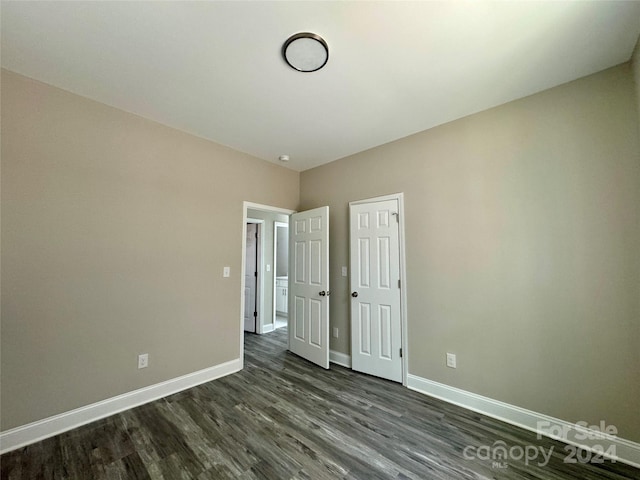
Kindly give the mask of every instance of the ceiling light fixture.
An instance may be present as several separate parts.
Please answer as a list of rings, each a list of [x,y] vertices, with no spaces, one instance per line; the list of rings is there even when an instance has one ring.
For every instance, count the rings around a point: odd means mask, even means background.
[[[316,34],[308,32],[302,32],[293,35],[286,40],[282,48],[282,53],[283,57],[289,66],[298,71],[303,72],[313,72],[319,70],[327,63],[329,55],[327,43],[323,38]]]

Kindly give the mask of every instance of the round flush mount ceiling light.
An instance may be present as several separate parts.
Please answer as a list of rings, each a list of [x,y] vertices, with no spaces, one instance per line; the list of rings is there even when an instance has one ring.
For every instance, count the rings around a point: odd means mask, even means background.
[[[293,35],[286,40],[282,48],[282,53],[283,57],[289,66],[298,71],[303,72],[313,72],[319,70],[327,63],[329,55],[327,43],[323,38],[316,34],[308,32],[302,32]]]

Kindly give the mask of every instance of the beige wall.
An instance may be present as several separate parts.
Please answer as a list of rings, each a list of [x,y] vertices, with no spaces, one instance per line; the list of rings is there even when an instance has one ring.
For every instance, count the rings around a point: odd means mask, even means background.
[[[241,255],[243,200],[293,209],[298,206],[299,174],[230,149],[3,70],[2,85],[2,424],[4,430],[239,357]],[[137,371],[137,354],[149,352],[149,368]],[[231,266],[232,278],[222,279],[223,266]]]
[[[344,353],[350,352],[348,282],[340,274],[340,267],[348,264],[348,201],[397,192],[405,193],[408,309],[409,370],[412,374],[573,422],[582,420],[596,423],[602,420],[618,427],[621,436],[640,442],[640,184],[640,154],[633,82],[629,63],[302,173],[301,178],[301,210],[323,205],[331,206],[331,323],[344,333],[330,347]],[[458,369],[445,368],[445,352],[457,353]]]
[[[275,221],[288,223],[288,215],[280,214],[258,210],[248,209],[248,218],[259,219],[265,220],[262,226],[262,233],[264,249],[262,260],[262,269],[264,276],[264,281],[263,292],[264,296],[263,303],[264,308],[263,313],[263,325],[269,325],[273,324],[274,275],[275,270],[274,261],[274,223]],[[270,271],[267,273],[266,265],[270,265]]]
[[[331,205],[332,326],[340,327],[340,339],[332,339],[332,349],[349,353],[348,285],[339,268],[348,264],[347,201],[403,191],[406,201],[410,373],[568,420],[605,421],[618,427],[622,436],[639,442],[640,354],[640,164],[634,87],[629,63],[609,70],[303,173],[298,174],[215,144],[5,71],[2,75],[2,430],[236,358],[239,341],[242,200],[297,210],[299,191],[302,208]],[[458,369],[444,367],[444,352],[458,353]],[[151,367],[137,371],[136,356],[148,351]],[[221,274],[224,265],[232,266],[232,278],[223,279]]]

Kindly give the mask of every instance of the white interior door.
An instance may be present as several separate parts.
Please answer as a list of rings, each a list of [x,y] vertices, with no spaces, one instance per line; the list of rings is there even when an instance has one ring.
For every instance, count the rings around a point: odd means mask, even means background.
[[[350,204],[351,318],[352,358],[352,369],[394,381],[402,382],[401,292],[400,285],[399,213],[397,199],[389,200]]]
[[[244,330],[251,332],[256,333],[257,321],[257,306],[256,302],[257,286],[257,266],[257,246],[257,238],[258,224],[246,223],[246,240],[245,263],[245,288],[244,297],[245,301],[244,310]]]
[[[290,217],[289,228],[289,320],[288,327],[290,351],[325,368],[329,369],[329,207],[322,207],[294,214]]]

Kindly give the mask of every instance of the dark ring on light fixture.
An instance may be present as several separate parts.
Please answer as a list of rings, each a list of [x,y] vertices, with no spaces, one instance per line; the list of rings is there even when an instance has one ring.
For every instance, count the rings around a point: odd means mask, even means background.
[[[301,32],[293,35],[286,40],[282,48],[282,55],[285,61],[289,66],[297,71],[306,73],[318,71],[325,66],[328,61],[329,57],[328,44],[323,38],[316,34],[309,32]],[[315,68],[311,69],[305,69],[291,63],[287,57],[287,49],[293,42],[302,39],[309,39],[317,41],[323,48],[325,53],[323,62]]]

